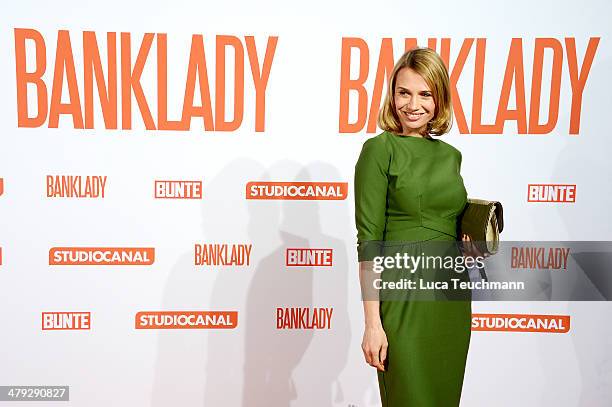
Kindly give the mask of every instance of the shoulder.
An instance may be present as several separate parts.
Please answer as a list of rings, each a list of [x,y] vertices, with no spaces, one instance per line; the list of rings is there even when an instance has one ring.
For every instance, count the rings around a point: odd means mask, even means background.
[[[382,171],[388,169],[391,158],[390,146],[389,145],[388,134],[384,132],[374,137],[370,138],[364,142],[362,149],[356,164],[356,169],[373,168],[377,168]]]
[[[448,151],[452,154],[460,158],[461,158],[461,152],[457,148],[450,144],[438,138],[437,137],[437,141],[441,146],[441,147]]]
[[[382,149],[386,149],[387,144],[389,141],[388,142],[389,133],[385,131],[383,131],[383,132],[375,136],[368,139],[364,142],[364,147],[368,146],[370,148]]]
[[[362,154],[372,154],[378,156],[388,156],[390,151],[389,141],[389,137],[391,136],[388,132],[384,131],[376,136],[368,139],[364,142],[362,149]]]

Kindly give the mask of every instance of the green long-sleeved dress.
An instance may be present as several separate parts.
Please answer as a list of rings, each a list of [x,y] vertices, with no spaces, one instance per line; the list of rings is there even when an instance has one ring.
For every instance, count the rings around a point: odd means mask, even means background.
[[[466,204],[467,195],[460,172],[461,152],[439,139],[397,135],[390,132],[384,132],[365,142],[355,169],[355,212],[358,235],[358,261],[368,261],[381,254],[389,255],[388,245],[394,247],[391,251],[396,254],[400,246],[402,252],[417,255],[431,250],[431,242],[446,242],[446,251],[454,249],[459,253],[455,242],[457,238],[457,219]],[[386,371],[377,373],[383,407],[450,407],[459,405],[470,338],[471,306],[469,294],[463,293],[459,301],[418,301],[405,298],[388,300],[381,296],[380,309],[382,322],[389,344]],[[433,277],[428,273],[408,273],[408,278],[422,277],[440,280],[451,278],[448,274],[439,273]],[[466,272],[458,277],[463,281],[468,278]],[[399,277],[395,274],[386,280]]]

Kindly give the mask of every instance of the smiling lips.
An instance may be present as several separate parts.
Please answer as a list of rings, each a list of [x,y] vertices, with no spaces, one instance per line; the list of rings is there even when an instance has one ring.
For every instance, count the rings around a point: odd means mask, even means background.
[[[413,113],[403,112],[405,117],[410,121],[415,121],[419,120],[424,113]]]

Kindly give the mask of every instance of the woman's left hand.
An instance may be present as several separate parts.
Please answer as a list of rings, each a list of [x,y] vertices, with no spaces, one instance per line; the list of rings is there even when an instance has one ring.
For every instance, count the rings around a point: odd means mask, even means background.
[[[462,234],[463,250],[463,256],[466,257],[473,257],[471,258],[482,257],[480,258],[488,257],[488,254],[483,255],[477,247],[472,241],[470,236],[466,234]]]

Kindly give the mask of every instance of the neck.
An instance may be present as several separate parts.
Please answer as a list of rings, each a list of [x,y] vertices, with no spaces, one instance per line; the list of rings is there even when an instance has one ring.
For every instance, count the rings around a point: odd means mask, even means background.
[[[419,137],[420,138],[426,137],[426,125],[421,128],[416,130],[414,129],[403,129],[402,133],[400,133],[400,135],[405,136]]]

